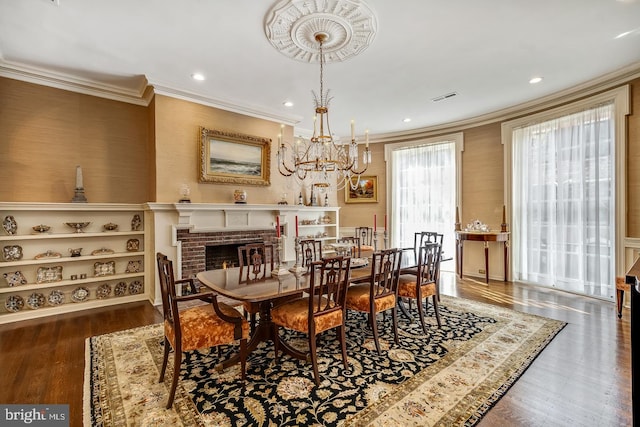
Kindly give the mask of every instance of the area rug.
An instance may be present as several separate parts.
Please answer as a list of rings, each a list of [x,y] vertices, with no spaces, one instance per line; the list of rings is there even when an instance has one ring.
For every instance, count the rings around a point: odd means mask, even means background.
[[[171,378],[171,355],[165,383],[158,383],[163,351],[162,328],[159,324],[88,338],[86,348],[84,410],[84,424],[94,426],[149,426],[153,425],[216,426],[362,426],[366,425],[393,426],[473,426],[493,406],[564,326],[562,322],[476,302],[442,295],[441,307],[442,329],[437,328],[431,307],[429,313],[429,334],[424,334],[418,322],[399,315],[400,345],[394,345],[389,316],[382,329],[382,354],[377,354],[366,316],[349,312],[347,331],[349,370],[344,371],[337,339],[331,332],[323,334],[318,346],[321,384],[315,387],[311,365],[284,355],[276,362],[272,343],[263,343],[250,355],[246,382],[242,385],[238,365],[219,373],[214,367],[237,350],[232,346],[224,347],[221,355],[215,350],[185,352],[174,407],[169,410],[165,409]],[[301,348],[306,346],[306,337],[282,331],[285,340]]]

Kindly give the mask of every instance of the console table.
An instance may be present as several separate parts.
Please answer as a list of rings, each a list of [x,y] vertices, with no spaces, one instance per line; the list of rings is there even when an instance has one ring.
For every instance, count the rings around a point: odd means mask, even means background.
[[[463,247],[464,241],[476,241],[484,243],[485,271],[486,283],[489,283],[489,242],[503,242],[504,252],[504,281],[507,281],[508,275],[508,250],[509,232],[505,231],[488,232],[468,231],[456,231],[457,264],[456,269],[459,276],[461,279],[463,276]]]

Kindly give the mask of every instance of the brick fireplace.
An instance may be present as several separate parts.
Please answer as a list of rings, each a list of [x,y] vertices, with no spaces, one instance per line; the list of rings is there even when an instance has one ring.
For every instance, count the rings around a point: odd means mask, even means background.
[[[237,246],[255,242],[271,241],[275,236],[275,230],[252,230],[207,232],[196,232],[186,229],[178,229],[176,238],[181,244],[182,278],[194,278],[198,272],[213,268],[222,268],[222,262],[238,265],[237,254]],[[207,266],[207,256],[210,260]]]

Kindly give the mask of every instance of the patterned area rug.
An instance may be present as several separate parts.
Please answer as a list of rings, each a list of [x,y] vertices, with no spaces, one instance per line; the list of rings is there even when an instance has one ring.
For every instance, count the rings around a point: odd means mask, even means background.
[[[239,381],[239,366],[234,366],[217,373],[215,366],[235,351],[233,346],[224,347],[221,358],[216,350],[186,352],[173,410],[165,410],[171,378],[172,353],[164,384],[159,384],[158,379],[162,358],[162,328],[159,324],[88,338],[86,347],[85,382],[85,425],[112,426],[150,425],[257,426],[355,426],[368,425],[391,426],[435,426],[474,425],[500,398],[563,327],[565,323],[472,301],[442,296],[441,309],[443,328],[438,329],[430,309],[430,334],[424,335],[417,321],[410,323],[403,315],[399,314],[400,346],[394,346],[389,316],[382,334],[382,355],[377,355],[366,316],[351,312],[347,324],[349,371],[344,371],[337,339],[331,332],[324,333],[319,344],[319,369],[322,379],[320,386],[315,387],[311,365],[284,355],[276,363],[272,343],[264,343],[250,355],[245,386]],[[285,339],[300,348],[306,348],[306,338],[286,331]]]

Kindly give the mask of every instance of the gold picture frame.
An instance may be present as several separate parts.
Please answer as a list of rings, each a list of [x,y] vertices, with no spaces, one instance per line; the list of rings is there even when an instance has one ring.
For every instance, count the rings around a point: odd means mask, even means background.
[[[378,185],[377,176],[360,176],[355,190],[351,188],[349,182],[345,187],[345,203],[373,203],[378,202]]]
[[[201,127],[200,150],[201,157],[199,175],[200,182],[209,183],[237,184],[266,186],[270,185],[270,153],[271,139],[255,136],[209,129]]]

